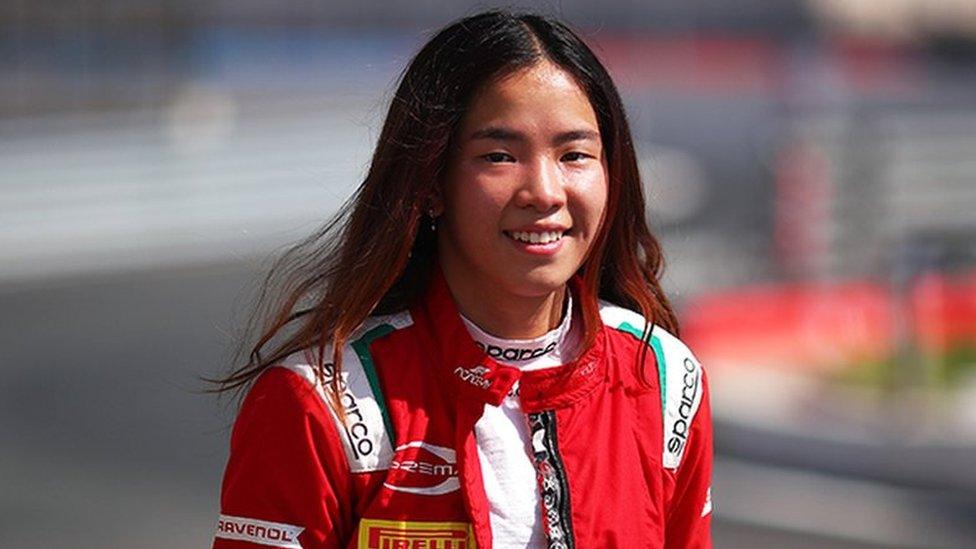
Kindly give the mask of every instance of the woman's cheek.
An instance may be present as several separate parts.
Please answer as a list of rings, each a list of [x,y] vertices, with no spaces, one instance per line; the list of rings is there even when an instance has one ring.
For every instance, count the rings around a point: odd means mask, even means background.
[[[607,176],[605,170],[598,165],[587,169],[577,174],[574,178],[579,186],[589,193],[601,193],[605,195],[607,191]]]

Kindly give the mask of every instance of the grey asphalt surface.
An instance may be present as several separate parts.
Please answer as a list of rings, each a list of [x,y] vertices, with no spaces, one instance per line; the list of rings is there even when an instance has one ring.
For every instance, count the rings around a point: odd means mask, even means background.
[[[199,378],[222,372],[233,351],[260,273],[255,262],[232,263],[7,283],[0,287],[0,470],[0,548],[208,547],[217,510],[218,492],[234,405],[203,393],[207,385]],[[777,505],[746,477],[732,478],[740,468],[716,465],[717,506],[714,533],[717,547],[831,547],[857,549],[900,546],[795,530],[780,523],[764,525],[762,504]],[[758,501],[755,507],[736,506],[735,501]],[[723,513],[723,501],[738,512]]]

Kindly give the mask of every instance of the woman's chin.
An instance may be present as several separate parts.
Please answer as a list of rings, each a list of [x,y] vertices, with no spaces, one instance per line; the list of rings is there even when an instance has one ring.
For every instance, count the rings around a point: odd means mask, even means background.
[[[549,269],[538,269],[528,272],[512,281],[511,288],[512,293],[525,297],[544,297],[554,292],[562,290],[572,275],[572,273],[563,273]]]

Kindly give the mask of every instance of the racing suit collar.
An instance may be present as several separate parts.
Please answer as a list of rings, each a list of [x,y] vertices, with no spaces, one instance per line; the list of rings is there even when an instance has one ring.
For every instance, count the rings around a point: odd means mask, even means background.
[[[602,324],[594,344],[579,355],[575,360],[564,365],[540,370],[523,372],[516,368],[501,364],[491,358],[475,344],[461,318],[441,268],[438,264],[433,269],[421,307],[422,313],[430,322],[433,348],[440,371],[459,398],[484,402],[496,406],[500,405],[516,381],[520,381],[521,406],[526,413],[567,406],[585,396],[606,378],[607,363],[601,360],[606,337]],[[579,300],[583,299],[581,283],[578,276],[570,280],[570,289]]]

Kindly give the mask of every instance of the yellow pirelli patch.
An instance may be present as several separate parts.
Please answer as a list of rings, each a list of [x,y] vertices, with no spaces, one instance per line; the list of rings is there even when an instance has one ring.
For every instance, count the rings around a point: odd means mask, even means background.
[[[461,522],[426,522],[361,519],[359,530],[359,549],[474,549],[475,545],[470,524]]]

